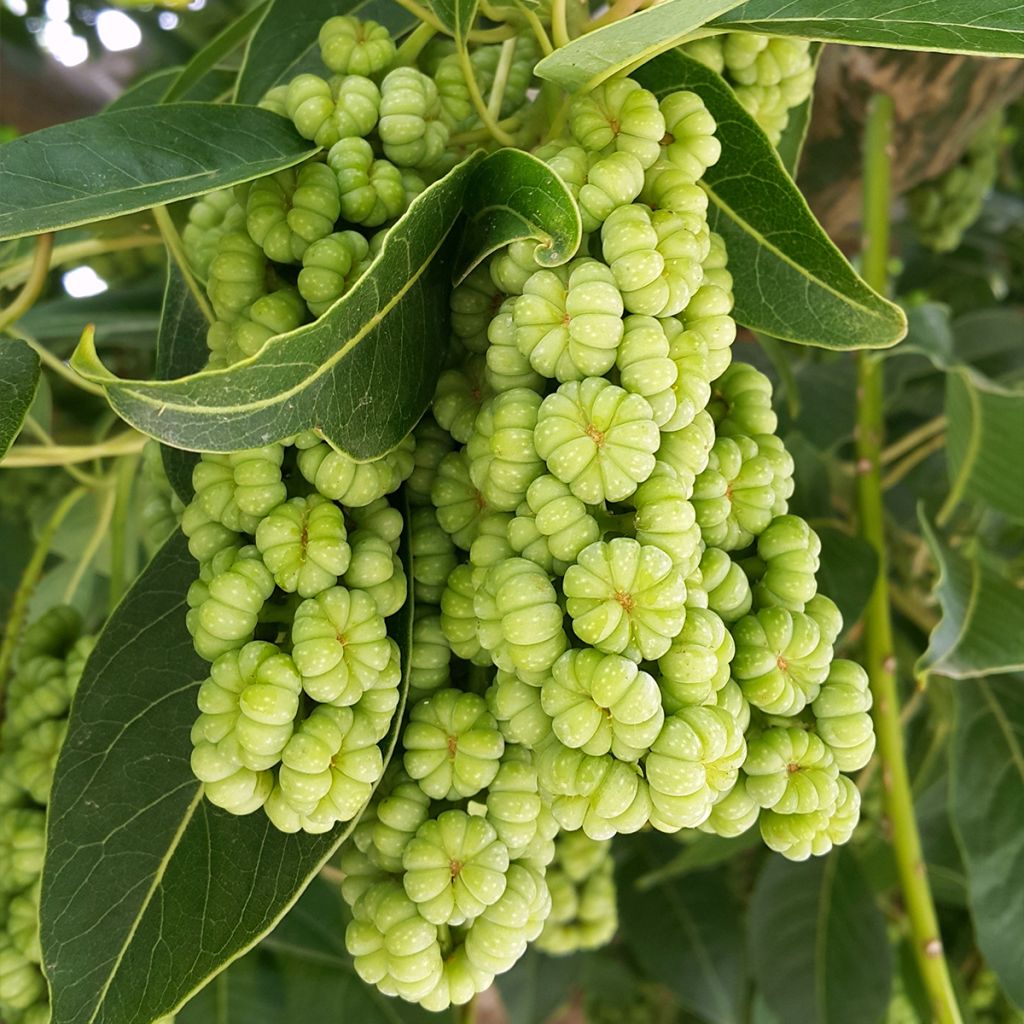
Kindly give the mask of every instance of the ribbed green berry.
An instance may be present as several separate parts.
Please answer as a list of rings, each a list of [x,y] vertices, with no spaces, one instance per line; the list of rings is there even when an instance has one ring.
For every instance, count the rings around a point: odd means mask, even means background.
[[[660,143],[665,133],[666,125],[656,97],[630,78],[617,77],[575,97],[569,109],[569,124],[573,137],[588,151],[599,153],[611,150],[632,154],[645,169],[656,161],[660,153]]]
[[[692,494],[692,489],[697,477],[707,466],[710,453],[715,441],[714,423],[707,411],[701,410],[685,428],[660,434],[660,445],[656,450],[657,461],[672,471],[684,486],[688,494]]]
[[[268,259],[283,263],[291,263],[301,258],[297,239],[293,242],[293,236],[287,222],[287,218],[296,184],[296,171],[290,168],[251,182],[249,187],[246,208],[246,228],[253,241],[262,248]]]
[[[499,511],[488,511],[480,519],[478,532],[469,548],[469,561],[475,570],[485,570],[511,557],[515,553],[509,539],[510,527],[514,518],[511,513]]]
[[[243,356],[255,355],[272,337],[290,332],[304,323],[307,318],[306,306],[296,289],[290,287],[277,290],[256,300],[231,327],[231,343]]]
[[[754,437],[763,434],[774,434],[779,423],[772,407],[772,386],[770,380],[756,368],[746,363],[733,362],[715,382],[713,398],[709,408],[721,436],[734,436],[738,434]]]
[[[343,138],[332,147],[328,154],[328,165],[335,174],[340,196],[341,214],[346,221],[368,227],[376,227],[396,218],[406,209],[406,193],[400,170],[389,161],[375,158],[372,148],[364,138]]]
[[[5,887],[9,885],[12,889],[19,889],[29,885],[42,874],[45,846],[45,812],[40,809],[19,807],[0,810],[0,823],[2,827],[0,843],[0,863],[3,867]]]
[[[470,474],[469,461],[464,451],[451,452],[442,459],[431,492],[431,498],[437,513],[437,519],[441,526],[452,538],[457,547],[467,551],[479,532],[481,520],[491,510],[485,499],[473,483]]]
[[[524,748],[507,745],[499,771],[489,786],[486,801],[486,818],[493,826],[499,839],[504,843],[512,859],[519,857],[535,839],[538,831],[538,819],[541,813],[541,800],[538,790],[538,781],[531,754]]]
[[[657,163],[645,171],[645,183],[639,199],[653,210],[665,210],[684,215],[693,228],[700,229],[700,222],[706,219],[708,199],[707,195],[699,185],[694,184],[689,173],[683,171],[661,158]]]
[[[433,71],[433,78],[436,85],[445,123],[451,128],[461,125],[472,117],[475,110],[462,68],[459,55],[453,52],[443,56]]]
[[[736,650],[732,668],[733,676],[740,685],[747,700],[766,713],[776,715],[795,715],[816,698],[827,676],[832,654],[831,644],[823,637],[818,625],[810,616],[777,608],[767,608],[740,620],[733,628]]]
[[[662,549],[620,536],[608,542],[596,542],[581,552],[576,563],[567,570],[563,584],[574,631],[581,640],[607,653],[622,653],[635,660],[655,660],[665,653],[682,627],[684,619],[685,584],[681,573]]]
[[[341,138],[335,118],[336,106],[335,98],[329,83],[316,75],[304,73],[291,79],[285,99],[285,108],[300,135],[327,149]]]
[[[478,664],[490,664],[489,654],[481,648],[477,634],[474,606],[476,589],[473,566],[462,563],[451,573],[441,600],[441,625],[455,655]]]
[[[528,357],[519,350],[517,343],[517,334],[514,317],[514,310],[517,298],[511,297],[505,300],[486,328],[486,358],[485,380],[492,392],[499,393],[516,388],[529,388],[542,394],[545,378],[533,368]]]
[[[526,493],[526,503],[533,518],[536,531],[544,538],[545,544],[553,558],[565,563],[574,562],[584,548],[600,539],[601,533],[597,523],[583,502],[573,494],[567,485],[553,476],[544,474],[532,482]]]
[[[230,321],[267,291],[267,261],[261,249],[245,231],[236,230],[224,234],[217,242],[216,253],[210,263],[207,287],[207,292],[215,313],[220,320]]]
[[[580,951],[599,948],[610,942],[618,927],[617,898],[614,877],[614,863],[610,856],[605,856],[588,876],[574,882],[557,861],[548,871],[547,879],[552,899],[552,910],[537,943],[537,948],[554,955],[565,955]],[[562,844],[570,840],[577,841],[590,838],[581,833],[563,833],[558,842]],[[605,849],[610,844],[604,842],[599,845]]]
[[[607,839],[616,834],[627,834],[638,831],[648,822],[651,808],[647,784],[637,765],[621,761],[609,754],[599,757],[592,756],[554,741],[545,748],[539,757],[538,774],[542,790],[551,795],[552,813],[562,828],[572,831],[582,829],[591,839]]]
[[[594,260],[579,259],[558,270],[538,270],[524,283],[522,294],[514,300],[513,315],[517,347],[538,373],[564,382],[604,374],[614,365],[616,348],[622,337],[622,298],[608,268]]]
[[[434,604],[439,603],[449,577],[458,562],[454,545],[450,537],[440,526],[433,508],[427,507],[414,510],[410,524],[410,545],[413,563],[414,586],[417,600]]]
[[[411,711],[403,736],[405,770],[430,797],[440,800],[469,797],[487,787],[496,775],[504,748],[504,741],[482,697],[452,689],[443,689],[417,703]]]
[[[521,744],[531,749],[539,747],[543,740],[551,735],[551,719],[543,709],[540,685],[525,681],[516,674],[499,670],[486,695],[488,708],[498,723],[502,733],[508,742]]]
[[[817,623],[823,638],[828,644],[835,644],[843,628],[843,620],[842,615],[837,606],[831,599],[821,593],[817,593],[805,603],[804,613]]]
[[[352,287],[363,272],[367,264],[369,248],[363,236],[353,231],[344,231],[328,235],[313,242],[303,253],[303,267],[298,276],[298,289],[314,316],[319,316]]]
[[[381,72],[392,63],[395,53],[395,42],[387,28],[371,20],[362,20],[349,16],[335,16],[328,19],[320,28],[318,40],[323,63],[331,70],[339,74],[368,76]]]
[[[709,547],[703,551],[698,569],[688,582],[688,602],[693,598],[694,602],[700,601],[699,607],[706,607],[717,614],[727,623],[732,623],[746,615],[751,610],[752,596],[749,582],[741,566],[730,558],[727,552],[717,548]]]
[[[697,827],[710,816],[713,804],[733,787],[747,752],[741,725],[727,711],[718,707],[697,706],[683,708],[666,718],[663,728],[645,761],[644,768],[650,791],[652,825],[661,831],[674,832],[680,829]]]
[[[261,610],[272,594],[275,586],[273,576],[264,564],[255,546],[250,545],[240,549],[226,548],[215,556],[210,564],[211,572],[204,599],[189,611],[186,621],[197,652],[202,657],[211,661],[223,653],[241,647],[251,639]]]
[[[669,554],[675,567],[688,577],[699,563],[701,552],[701,535],[696,522],[695,511],[687,496],[689,490],[673,473],[657,472],[638,487],[631,500],[636,510],[634,524],[636,540],[643,545],[654,545]]]
[[[403,885],[408,896],[416,902],[420,913],[425,919],[437,925],[449,924],[456,925],[471,921],[500,898],[505,889],[509,860],[508,850],[499,839],[493,826],[484,817],[472,816],[460,810],[448,810],[422,824],[403,851]]]
[[[287,96],[288,88],[287,83],[269,88],[257,103],[258,107],[268,110],[282,117],[288,117],[287,104]]]
[[[661,159],[684,174],[690,181],[695,182],[702,178],[707,168],[716,164],[721,154],[721,144],[715,136],[716,123],[700,96],[691,91],[678,91],[661,98],[660,109],[665,121],[665,135],[661,141]]]
[[[644,167],[632,153],[616,152],[598,159],[589,167],[586,183],[581,186],[578,197],[584,231],[591,232],[597,230],[615,209],[632,203],[640,193],[644,184]]]
[[[219,552],[229,547],[236,546],[239,542],[239,536],[236,532],[229,530],[214,518],[197,502],[193,501],[185,509],[182,515],[181,526],[184,533],[189,539],[189,550],[192,555],[201,565],[209,562]]]
[[[342,587],[335,587],[301,603],[296,611],[292,628],[293,658],[302,677],[304,691],[315,700],[341,706],[354,704],[364,691],[374,686],[377,675],[387,668],[391,656],[384,622],[371,596],[359,590],[350,591]]]
[[[851,661],[838,659],[831,663],[828,675],[812,705],[815,718],[815,730],[830,750],[839,769],[845,772],[857,771],[864,767],[870,759],[875,747],[875,738],[872,721],[869,713],[872,703],[867,674],[861,666]]]
[[[671,433],[686,428],[705,410],[711,397],[711,372],[708,344],[698,331],[684,329],[678,319],[673,318],[662,321],[669,346],[669,357],[677,370],[672,390],[675,408],[671,417],[661,425],[663,431]]]
[[[412,642],[409,658],[409,675],[410,685],[417,698],[437,689],[446,684],[450,678],[451,646],[442,629],[440,617],[432,607],[418,604],[416,619],[413,627]]]
[[[819,856],[825,855],[836,845],[841,845],[848,841],[859,819],[860,807],[860,794],[855,784],[845,776],[838,776],[839,793],[835,806],[829,810],[820,810],[805,814],[782,814],[772,811],[763,812],[760,817],[761,834],[767,846],[791,860],[802,861],[812,855]]]
[[[520,295],[527,280],[540,269],[535,257],[536,243],[530,239],[514,241],[494,254],[489,264],[489,271],[493,284],[503,293],[510,296]]]
[[[378,132],[386,157],[401,167],[428,168],[440,159],[448,142],[449,131],[441,116],[442,110],[436,86],[432,80],[421,72],[412,67],[399,67],[388,73],[381,85],[380,119],[378,125]]]
[[[731,348],[736,336],[736,325],[731,315],[733,304],[732,294],[710,279],[707,261],[704,265],[705,283],[696,291],[683,311],[680,318],[686,330],[696,332],[707,346],[708,380],[715,380],[727,369],[731,360]]]
[[[345,937],[346,947],[352,956],[356,971],[365,982],[377,985],[383,991],[414,1002],[424,998],[437,984],[443,972],[443,965],[436,927],[421,917],[414,902],[410,900],[398,882],[390,880],[374,884],[358,899],[353,908],[353,916],[346,929]]]
[[[347,570],[351,556],[343,515],[339,507],[316,494],[307,498],[293,498],[274,509],[259,522],[256,531],[256,544],[268,569],[273,572],[277,586],[288,593],[296,593],[305,598],[313,597],[335,585],[338,577]]]
[[[569,487],[573,494],[588,504],[599,504],[603,501],[620,501],[630,496],[653,471],[660,435],[649,404],[641,396],[628,393],[602,378],[592,377],[564,384],[541,403],[534,438],[537,452],[545,461],[550,472]]]
[[[721,618],[709,609],[689,608],[681,631],[674,639],[668,651],[657,660],[661,673],[659,681],[666,710],[671,714],[682,707],[705,703],[729,681],[731,661],[735,651],[734,641]]]
[[[620,760],[634,761],[643,756],[659,734],[664,720],[660,692],[654,678],[627,658],[590,649],[566,651],[551,668],[551,677],[542,685],[542,706],[553,722],[553,732],[563,744],[593,755],[611,753]]]
[[[448,432],[438,425],[431,415],[426,415],[419,422],[413,432],[415,444],[413,469],[405,484],[405,494],[411,506],[431,506],[430,494],[441,460],[453,449],[453,442]]]
[[[261,518],[286,499],[286,488],[280,476],[284,450],[279,444],[222,455],[204,454],[193,470],[192,482],[195,493],[194,501],[212,519],[231,531],[253,534]]]
[[[760,453],[759,445],[750,438],[741,435],[734,437],[719,437],[711,450],[708,467],[698,476],[694,486],[692,502],[705,544],[729,550],[746,548],[771,522],[777,499],[774,483],[775,477],[772,466]]]
[[[43,654],[38,654],[28,660],[22,661],[18,670],[9,683],[6,699],[6,712],[3,722],[3,734],[8,738],[21,734],[39,722],[49,718],[59,718],[65,714],[70,703],[72,692],[68,684],[64,662],[58,658]]]
[[[483,353],[487,350],[489,325],[505,298],[504,293],[495,286],[485,264],[475,269],[453,289],[449,300],[451,311],[451,325],[453,333],[470,352]]]
[[[754,594],[759,607],[780,606],[795,611],[803,611],[807,602],[813,598],[817,589],[815,575],[819,567],[820,541],[818,537],[805,521],[795,516],[776,516],[757,540],[758,557],[764,568],[754,587]]]
[[[510,558],[490,568],[476,592],[474,599],[478,637],[483,648],[489,651],[496,665],[506,671],[543,672],[549,669],[566,648],[567,640],[563,627],[563,615],[556,593],[544,571],[532,561],[519,558]]]
[[[729,839],[748,831],[758,819],[761,807],[747,794],[745,778],[741,774],[734,786],[715,803],[707,819],[698,826],[702,831]]]
[[[534,435],[541,398],[535,391],[520,387],[485,400],[478,414],[466,449],[471,480],[491,507],[504,511],[514,511],[524,498],[530,483],[543,472],[544,464],[535,450]]]
[[[267,770],[257,771],[247,768],[223,745],[203,741],[194,746],[191,757],[192,772],[204,785],[204,795],[215,805],[233,814],[242,815],[253,813],[264,805],[273,787],[273,773]]]
[[[805,814],[820,810],[828,810],[834,805],[838,795],[838,768],[830,750],[816,734],[797,728],[772,727],[750,739],[744,767],[747,792],[763,808],[782,814]]]
[[[394,874],[402,871],[402,857],[410,840],[429,815],[430,799],[415,781],[400,769],[391,769],[389,777],[378,791],[380,795],[370,829],[372,847],[369,852],[372,860],[380,867]]]
[[[490,394],[485,378],[485,359],[476,354],[458,368],[447,369],[439,375],[432,406],[433,415],[438,424],[449,432],[458,443],[465,444],[471,438],[474,423],[484,401]]]
[[[678,374],[677,364],[670,358],[669,342],[662,325],[657,319],[647,316],[631,315],[624,320],[624,333],[616,354],[616,365],[619,372],[619,382],[626,391],[641,395],[650,403],[656,425],[664,429],[676,413],[676,397],[674,389]]]
[[[210,265],[217,251],[217,243],[224,234],[244,229],[244,209],[238,205],[231,190],[225,189],[209,193],[196,199],[189,208],[188,219],[182,231],[182,241],[189,264],[201,279],[206,280],[209,274]]]
[[[48,802],[57,760],[67,729],[67,719],[48,719],[35,724],[19,737],[17,747],[12,751],[11,766],[15,783],[27,793],[34,802],[45,806]]]
[[[31,961],[15,948],[8,937],[4,936],[0,945],[0,1005],[11,1008],[16,1014],[24,1010],[27,1016],[34,1004],[41,1003],[46,1009],[45,1020],[48,1015],[48,1010],[45,1006],[47,995],[47,985],[39,966]]]
[[[357,507],[365,506],[396,490],[412,470],[412,450],[414,442],[411,434],[395,448],[380,458],[359,464],[347,454],[336,450],[313,435],[299,437],[295,445],[300,448],[298,466],[303,477],[312,484],[321,495],[348,506]]]

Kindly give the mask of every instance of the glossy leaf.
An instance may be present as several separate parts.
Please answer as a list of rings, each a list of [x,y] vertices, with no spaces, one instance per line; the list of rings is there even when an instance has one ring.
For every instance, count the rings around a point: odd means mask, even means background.
[[[4,457],[21,430],[25,417],[33,403],[40,380],[40,364],[37,354],[28,346],[22,342],[0,337],[0,461]]]
[[[1024,56],[1024,25],[1019,4],[1011,0],[902,0],[752,0],[714,20],[714,27],[728,30],[795,36],[823,41],[895,48],[981,54],[987,56]]]
[[[714,871],[700,871],[639,890],[633,882],[671,858],[675,843],[644,835],[643,841],[632,844],[634,853],[620,882],[620,931],[627,945],[649,976],[668,987],[686,1009],[712,1024],[737,1024],[743,1020],[744,981],[746,969],[743,938],[738,908],[722,876]]]
[[[34,132],[0,147],[0,238],[11,238],[95,221],[194,196],[292,166],[317,151],[287,121],[261,109],[196,102],[116,110]]]
[[[184,621],[186,589],[197,572],[181,533],[175,533],[158,553],[109,620],[88,663],[72,709],[67,738],[58,761],[49,811],[49,836],[41,905],[41,932],[45,967],[52,987],[54,1024],[148,1024],[178,1007],[273,928],[352,829],[351,824],[319,836],[281,834],[262,813],[237,818],[208,804],[189,767],[190,739],[197,690],[209,667],[195,655]],[[411,602],[391,621],[407,667],[413,610]],[[385,761],[393,754],[404,698],[385,751]],[[408,564],[408,538],[400,552]]]
[[[173,259],[169,259],[167,280],[156,347],[155,364],[155,377],[164,381],[202,369],[208,354],[205,337],[209,323],[181,269]],[[194,453],[163,445],[161,449],[162,462],[169,481],[180,499],[187,503],[194,493],[191,482],[192,470],[198,458]]]
[[[190,89],[203,79],[207,74],[214,70],[218,63],[238,48],[264,15],[264,5],[258,4],[240,16],[234,19],[220,32],[193,56],[163,95],[160,102],[167,103],[180,101],[188,95]]]
[[[430,6],[443,24],[451,31],[457,41],[465,39],[471,28],[479,7],[479,0],[430,0]]]
[[[324,74],[325,70],[320,58],[318,33],[326,17],[346,14],[374,20],[387,26],[395,35],[416,21],[398,5],[387,0],[336,0],[326,12],[322,0],[270,0],[265,15],[250,40],[236,86],[235,102],[256,104],[271,87],[287,83],[299,73],[310,72]]]
[[[602,81],[669,50],[702,25],[737,6],[739,0],[665,0],[659,4],[581,36],[538,62],[535,72],[539,77],[553,81],[570,91],[588,90]]]
[[[792,178],[796,179],[803,148],[811,121],[814,101],[813,89],[811,94],[799,105],[789,111],[787,123],[776,148],[783,165]],[[809,51],[813,65],[817,69],[824,45],[819,42],[812,42]]]
[[[751,897],[748,924],[748,944],[754,978],[769,1008],[783,1021],[799,1021],[803,1024],[876,1024],[882,1019],[889,999],[891,964],[885,921],[850,851],[839,849],[824,857],[797,864],[776,856],[770,859],[758,878]]]
[[[933,674],[962,679],[1024,670],[1024,602],[1021,598],[1023,582],[1010,564],[988,551],[980,538],[972,538],[965,547],[952,548],[921,514],[921,529],[940,570],[935,590],[942,612],[942,618],[932,633],[928,648],[917,663],[916,670],[920,675]]]
[[[1024,818],[1024,681],[1018,676],[960,683],[955,690],[954,730],[951,749],[951,792],[952,818],[967,870],[968,898],[981,953],[1017,1006],[1024,1006],[1024,976],[1021,945],[1021,922],[1024,918],[1024,833],[1020,825]]]
[[[524,151],[505,148],[491,154],[478,165],[467,186],[464,204],[466,214],[456,265],[456,280],[460,280],[486,257],[509,242],[527,239],[537,239],[534,256],[540,267],[555,267],[566,263],[579,249],[582,236],[582,225],[578,206],[562,180],[546,164]]]
[[[582,967],[581,955],[569,957],[551,957],[531,947],[510,971],[496,977],[495,983],[500,993],[508,1018],[508,1024],[543,1024],[551,1019],[557,1011],[568,1004]]]
[[[263,445],[313,427],[336,447],[362,460],[378,457],[395,446],[411,430],[431,401],[447,335],[448,297],[452,266],[445,240],[461,208],[462,195],[477,158],[470,158],[420,195],[400,221],[389,230],[381,252],[356,286],[315,322],[270,340],[257,354],[227,369],[204,372],[169,382],[119,381],[98,360],[90,332],[85,333],[71,363],[83,376],[106,387],[108,399],[120,416],[142,431],[170,445],[196,451],[230,451]]]
[[[105,112],[159,104],[166,94],[186,69],[179,65],[149,74],[132,85],[123,93],[104,108]],[[203,102],[214,101],[226,94],[231,89],[236,77],[236,70],[224,67],[211,67],[191,82],[178,97],[178,101],[192,101]]]
[[[868,287],[821,228],[767,138],[719,75],[679,52],[661,56],[638,71],[634,77],[660,97],[683,88],[699,92],[717,122],[722,155],[718,163],[707,171],[702,183],[709,198],[709,223],[725,239],[731,265],[743,270],[734,274],[735,319],[753,330],[790,341],[834,349],[889,347],[905,334],[906,318],[901,310]]]

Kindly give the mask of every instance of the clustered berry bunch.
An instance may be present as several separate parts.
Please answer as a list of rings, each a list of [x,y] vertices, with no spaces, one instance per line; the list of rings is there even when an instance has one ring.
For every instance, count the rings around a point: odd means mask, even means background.
[[[38,918],[41,877],[45,845],[46,813],[57,757],[66,732],[68,708],[95,640],[82,634],[79,614],[67,606],[56,606],[26,630],[19,648],[17,671],[10,680],[0,734],[0,918],[4,923],[0,938],[0,1017],[8,1024],[45,1024],[51,1018],[46,982],[42,973]]]
[[[450,142],[452,131],[470,132],[479,125],[453,45],[437,41],[418,55],[425,71],[409,64],[386,28],[373,22],[337,15],[323,24],[319,37],[321,58],[329,78],[306,72],[269,91],[259,105],[291,119],[299,133],[324,149],[305,163],[227,190],[206,194],[193,204],[182,237],[191,267],[205,283],[215,319],[207,334],[210,368],[226,366],[255,354],[270,337],[291,331],[323,313],[355,284],[379,250],[387,230],[425,187],[451,169],[465,151]],[[501,68],[503,115],[523,108],[537,53],[531,38],[521,37],[504,59],[502,45],[478,47],[471,57],[477,87],[488,89]]]
[[[778,144],[788,123],[790,111],[808,99],[813,88],[815,73],[809,41],[787,37],[777,37],[748,33],[725,33],[704,38],[685,44],[683,48],[687,54],[723,76],[732,87],[739,101],[764,130],[773,144]]]
[[[986,197],[996,183],[1006,123],[1005,111],[1001,108],[981,126],[957,163],[939,177],[923,182],[910,191],[907,196],[909,210],[915,233],[922,243],[936,252],[950,252],[958,247],[966,230],[978,219]]]

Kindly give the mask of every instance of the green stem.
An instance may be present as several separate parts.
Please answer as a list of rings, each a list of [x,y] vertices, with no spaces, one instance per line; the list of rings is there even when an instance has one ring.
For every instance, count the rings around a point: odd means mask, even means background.
[[[215,317],[209,302],[203,290],[199,285],[190,269],[181,236],[176,227],[166,206],[157,206],[152,209],[153,216],[171,256],[177,264],[200,309],[208,322],[214,323]]]
[[[45,445],[49,447],[56,447],[56,442],[44,427],[29,413],[26,417],[24,423],[26,430],[33,434]],[[62,468],[78,483],[91,488],[97,487],[102,483],[99,479],[79,469],[73,464],[63,464]]]
[[[398,65],[413,65],[425,46],[438,34],[436,29],[431,25],[426,23],[421,23],[402,43],[397,50],[395,62]]]
[[[0,645],[0,717],[2,719],[3,697],[8,671],[13,659],[14,652],[20,637],[30,598],[41,575],[55,535],[60,526],[73,506],[88,493],[86,487],[78,487],[67,494],[57,507],[40,533],[33,552],[22,576],[12,601]]]
[[[513,64],[518,37],[514,37],[501,44],[501,51],[492,86],[487,103],[488,110],[492,118],[496,120],[500,117],[501,108],[508,82],[509,73]]]
[[[551,13],[551,24],[553,41],[556,48],[564,47],[571,41],[569,36],[566,5],[566,0],[552,0]]]
[[[46,233],[37,237],[31,269],[21,289],[10,305],[0,312],[0,332],[14,323],[32,308],[44,288],[49,273],[50,259],[54,242],[54,233]]]
[[[503,130],[497,120],[491,114],[483,97],[475,76],[475,70],[471,62],[467,46],[464,41],[457,41],[457,53],[459,63],[470,97],[480,119],[490,134],[500,145],[510,147],[516,145],[513,137]]]
[[[97,396],[104,396],[105,392],[102,387],[86,380],[73,371],[67,364],[43,345],[17,328],[10,328],[8,333],[32,348],[44,365],[76,388]]]
[[[130,555],[128,541],[128,522],[132,511],[131,500],[138,459],[134,456],[119,459],[115,472],[115,501],[111,526],[111,542],[109,592],[109,608],[112,613],[120,600],[126,588],[126,582],[134,573],[135,566],[129,564]]]
[[[111,481],[107,482],[107,492],[94,528],[72,575],[65,588],[62,600],[66,605],[72,602],[87,571],[92,564],[110,528],[116,504],[116,489]]]
[[[862,537],[875,549],[878,559],[878,573],[864,617],[865,656],[874,702],[873,712],[882,772],[884,805],[891,829],[891,840],[917,964],[937,1024],[960,1024],[960,1016],[947,967],[915,817],[901,724],[888,585],[888,572],[880,466],[883,438],[883,363],[874,353],[858,352],[859,397],[857,431],[858,504]],[[864,148],[864,279],[879,292],[886,291],[890,225],[892,100],[886,96],[874,95],[869,109]]]
[[[11,469],[31,467],[65,465],[86,462],[101,458],[129,455],[141,452],[147,438],[133,430],[128,430],[103,442],[85,445],[19,445],[9,451],[0,465],[0,469]]]
[[[72,263],[82,262],[98,255],[114,252],[162,245],[161,239],[153,234],[135,234],[114,238],[92,238],[76,242],[55,245],[50,257],[50,270]],[[34,254],[5,267],[0,273],[0,289],[13,288],[23,283],[31,272],[35,258]]]

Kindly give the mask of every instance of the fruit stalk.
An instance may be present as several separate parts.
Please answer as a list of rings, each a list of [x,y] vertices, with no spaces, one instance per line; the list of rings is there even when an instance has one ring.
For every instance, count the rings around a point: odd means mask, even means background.
[[[889,596],[880,460],[883,446],[883,360],[868,350],[858,353],[857,485],[861,535],[876,551],[879,571],[864,615],[865,661],[874,702],[873,712],[882,772],[884,806],[891,831],[891,840],[918,968],[930,1001],[934,1020],[940,1024],[960,1024],[961,1019],[948,971],[915,816],[902,734]],[[870,105],[864,144],[864,217],[863,270],[865,281],[880,293],[886,290],[889,249],[890,151],[893,106],[890,97],[877,94]]]

